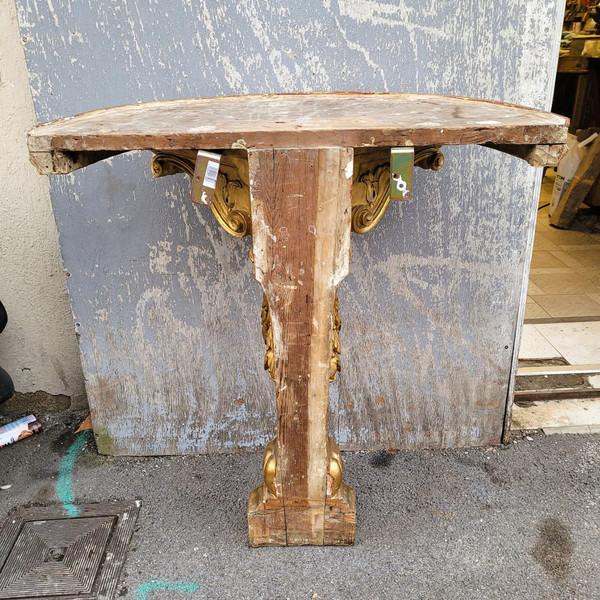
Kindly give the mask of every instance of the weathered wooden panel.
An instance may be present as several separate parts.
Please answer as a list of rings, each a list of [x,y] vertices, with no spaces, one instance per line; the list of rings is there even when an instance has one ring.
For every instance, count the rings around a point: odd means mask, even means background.
[[[367,443],[383,448],[393,446],[396,439],[403,446],[454,446],[485,436],[490,443],[499,439],[498,421],[504,412],[520,291],[518,274],[524,266],[524,238],[531,214],[528,197],[505,198],[506,183],[502,180],[506,167],[495,168],[489,161],[489,152],[481,148],[447,149],[444,175],[415,170],[415,199],[409,203],[394,203],[372,235],[379,243],[354,235],[351,271],[339,289],[343,347],[338,403],[331,413],[339,416],[333,434],[346,447],[358,448]],[[526,178],[529,167],[514,163],[509,166]],[[477,167],[465,174],[462,164]],[[379,425],[373,430],[366,429],[366,422]],[[495,194],[497,201],[491,203],[487,194]]]
[[[497,102],[449,96],[407,94],[338,92],[313,94],[274,94],[176,100],[117,106],[56,120],[33,129],[28,135],[28,145],[32,154],[51,152],[92,152],[92,159],[74,163],[74,170],[106,157],[105,151],[117,152],[138,149],[174,151],[180,149],[268,148],[272,147],[295,148],[394,146],[460,145],[490,143],[501,149],[508,144],[564,144],[566,140],[566,118],[539,110]],[[65,172],[61,169],[41,168],[44,173]]]
[[[17,1],[39,121],[104,107],[140,101],[231,94],[332,90],[401,91],[472,96],[548,108],[563,4],[541,0],[478,3],[462,0],[424,11],[422,1],[391,2],[364,0],[287,1],[159,2],[123,0],[107,3]],[[52,181],[52,196],[79,334],[90,399],[103,451],[135,454],[208,452],[260,448],[274,435],[275,415],[272,384],[262,369],[263,351],[260,329],[261,292],[248,261],[249,241],[230,238],[204,209],[189,204],[189,182],[182,175],[153,181],[148,169],[149,155],[120,156]],[[342,371],[331,391],[331,428],[344,448],[411,447],[486,444],[500,439],[517,329],[521,282],[526,268],[537,193],[534,169],[517,160],[485,148],[448,149],[442,172],[416,172],[414,201],[392,206],[377,229],[363,237],[354,236],[351,268],[339,291],[342,320]]]
[[[354,539],[354,527],[348,530],[347,523],[355,521],[356,507],[336,493],[342,483],[341,468],[335,491],[329,464],[331,456],[327,432],[328,403],[336,290],[349,269],[353,148],[325,148],[321,149],[262,149],[249,151],[249,170],[252,199],[253,249],[256,278],[264,290],[269,312],[277,409],[277,438],[274,445],[275,481],[266,482],[251,494],[248,511],[250,545],[280,545],[284,529],[286,545],[350,544]],[[326,519],[328,507],[335,506],[340,518]],[[275,493],[277,502],[266,491],[270,486]]]

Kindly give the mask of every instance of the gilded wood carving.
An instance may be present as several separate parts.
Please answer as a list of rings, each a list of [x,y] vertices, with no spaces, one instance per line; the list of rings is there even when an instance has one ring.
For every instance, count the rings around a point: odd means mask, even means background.
[[[354,172],[352,191],[352,230],[357,233],[362,234],[369,232],[380,222],[390,203],[390,153],[388,148],[363,149],[355,149]],[[415,149],[414,165],[425,169],[440,170],[444,163],[444,157],[440,149],[436,147],[429,147]]]
[[[354,166],[352,192],[352,230],[356,233],[363,234],[369,232],[380,222],[390,203],[390,156],[388,148],[355,148],[354,153]],[[235,237],[243,237],[251,234],[251,212],[247,154],[245,150],[225,150],[222,154],[218,180],[214,198],[211,208],[214,215],[225,230]],[[195,163],[195,151],[162,152],[157,150],[151,161],[151,171],[156,178],[182,172],[193,178]],[[444,156],[438,147],[416,148],[414,161],[416,166],[426,169],[440,170],[444,163]],[[271,372],[271,367],[264,367]],[[335,371],[331,374],[335,379]]]
[[[223,151],[213,202],[210,206],[214,215],[222,227],[232,236],[241,238],[251,233],[250,193],[248,179],[248,163],[243,151],[235,150]],[[151,162],[151,169],[155,178],[182,172],[193,178],[195,163],[195,153],[191,151],[173,153],[160,151],[155,153]]]
[[[351,194],[351,228],[355,233],[364,234],[371,230],[381,221],[390,202],[390,148],[355,148]],[[235,238],[252,234],[252,211],[250,201],[249,165],[246,150],[226,150],[222,154],[217,184],[211,208],[220,225]],[[262,463],[263,483],[250,495],[249,522],[252,545],[285,545],[289,543],[309,543],[304,539],[294,542],[287,538],[278,539],[276,532],[285,531],[286,526],[277,521],[279,504],[282,500],[282,476],[278,462],[278,438],[267,444]],[[339,448],[332,438],[327,437],[326,448],[326,502],[331,512],[324,530],[333,532],[331,539],[323,539],[322,543],[351,543],[354,537],[354,493],[343,481],[343,465]],[[151,164],[153,176],[157,177],[183,172],[193,178],[195,163],[195,152],[189,151],[173,153],[156,152]],[[337,288],[333,297],[333,304],[329,362],[329,382],[333,382],[341,366],[341,343],[340,339],[341,321]],[[263,299],[261,314],[262,335],[266,346],[264,365],[272,380],[276,381],[275,349],[269,301],[265,292]],[[445,158],[438,147],[416,149],[414,163],[422,168],[440,170]],[[251,250],[250,259],[255,262]]]
[[[262,335],[266,348],[264,363],[264,369],[268,371],[271,379],[275,382],[273,337],[272,335],[270,314],[268,302],[266,295],[263,295],[263,301],[261,313]],[[331,346],[330,369],[329,381],[334,382],[337,372],[341,371],[341,361],[340,357],[341,351],[340,333],[341,327],[341,317],[339,311],[339,300],[336,292],[335,296],[333,318],[333,324]]]
[[[390,203],[390,154],[388,148],[355,148],[354,153],[352,196],[352,230],[356,233],[363,234],[372,230],[382,219]],[[247,152],[243,150],[225,150],[222,154],[217,185],[211,209],[221,226],[234,237],[243,237],[251,234],[251,212]],[[163,152],[156,152],[151,162],[151,171],[156,178],[182,172],[193,178],[195,163],[195,151]],[[330,382],[334,382],[337,372],[341,371],[341,346],[340,337],[341,321],[337,292],[335,298],[330,365]],[[274,352],[268,301],[264,295],[261,313],[262,334],[266,347],[264,367],[274,381]],[[438,147],[416,148],[414,160],[415,165],[425,169],[440,170],[444,163],[444,156]]]
[[[328,437],[328,444],[327,448],[328,458],[328,473],[327,494],[332,497],[337,494],[341,486],[343,478],[343,464],[339,448],[333,438]],[[276,479],[277,469],[277,439],[275,438],[268,443],[263,456],[262,469],[264,483],[268,492],[275,498],[278,494]]]

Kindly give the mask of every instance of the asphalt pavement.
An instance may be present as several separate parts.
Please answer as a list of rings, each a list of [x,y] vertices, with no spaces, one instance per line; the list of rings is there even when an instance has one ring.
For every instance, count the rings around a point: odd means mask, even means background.
[[[345,481],[357,491],[357,517],[356,543],[350,547],[249,548],[247,540],[246,510],[248,493],[259,483],[261,457],[259,453],[186,457],[118,458],[99,456],[90,434],[66,476],[64,457],[80,436],[73,431],[86,415],[70,412],[62,401],[39,407],[38,414],[45,431],[0,450],[0,488],[0,511],[1,521],[16,507],[27,505],[60,505],[59,474],[63,485],[71,486],[75,503],[139,499],[142,505],[116,596],[125,600],[234,599],[348,600],[363,599],[484,600],[499,599],[600,599],[600,435],[514,435],[509,445],[491,448],[387,453],[344,453]],[[0,425],[22,414],[16,402],[0,411]]]

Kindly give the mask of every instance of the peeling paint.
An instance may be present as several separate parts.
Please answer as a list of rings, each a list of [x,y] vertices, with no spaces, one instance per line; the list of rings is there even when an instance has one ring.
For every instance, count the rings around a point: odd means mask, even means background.
[[[80,2],[75,14],[66,3],[17,0],[34,101],[39,121],[107,106],[158,99],[232,94],[338,90],[407,91],[482,97],[548,108],[558,46],[561,7],[549,2],[455,2],[426,12],[417,0],[400,3],[371,0],[289,2],[225,0],[210,10],[206,2],[164,2],[147,6],[128,0],[105,3]],[[261,291],[248,260],[250,239],[234,240],[219,228],[209,210],[189,204],[189,181],[182,175],[154,180],[149,173],[149,154],[136,153],[112,159],[50,183],[75,317],[80,326],[82,355],[90,401],[115,453],[188,453],[260,448],[276,431],[272,383],[262,370],[263,348],[260,330]],[[353,238],[352,270],[339,287],[343,370],[331,391],[331,430],[344,448],[415,447],[486,443],[497,438],[506,399],[521,280],[527,259],[525,242],[536,190],[532,168],[483,148],[448,149],[441,173],[416,171],[414,201],[394,204],[372,234]],[[483,396],[498,407],[473,408]],[[198,133],[211,130],[211,123],[193,123]],[[254,247],[255,259],[262,264],[265,248]],[[242,396],[247,402],[233,411],[232,402]],[[388,400],[371,411],[378,396]]]
[[[353,176],[354,168],[354,164],[353,160],[350,160],[347,164],[344,171],[345,171],[345,175],[347,179],[349,179]]]
[[[149,268],[151,273],[156,273],[167,274],[169,271],[168,266],[172,262],[171,249],[172,243],[164,239],[164,241],[159,241],[157,246],[150,246],[150,253]]]

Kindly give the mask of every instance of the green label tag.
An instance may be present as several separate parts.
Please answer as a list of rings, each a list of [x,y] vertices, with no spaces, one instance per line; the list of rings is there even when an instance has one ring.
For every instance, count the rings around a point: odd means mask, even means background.
[[[221,155],[214,153],[203,151],[198,151],[192,185],[192,202],[199,204],[203,204],[208,205],[212,204],[214,193],[216,187],[220,163]]]
[[[391,149],[391,156],[390,167],[391,171],[390,190],[390,198],[394,201],[404,201],[412,199],[412,185],[414,154],[414,147],[397,147]]]

